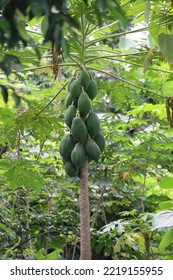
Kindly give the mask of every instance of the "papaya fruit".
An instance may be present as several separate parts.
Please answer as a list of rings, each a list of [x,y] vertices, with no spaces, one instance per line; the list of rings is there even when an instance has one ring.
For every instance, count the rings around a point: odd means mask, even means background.
[[[86,120],[86,126],[89,134],[91,138],[94,138],[98,133],[100,129],[100,122],[98,117],[94,112],[90,112]]]
[[[72,151],[71,156],[71,160],[74,165],[78,168],[81,168],[83,165],[85,161],[87,156],[86,155],[86,154],[83,144],[80,143],[76,143],[76,144],[73,150]]]
[[[91,80],[88,87],[86,91],[90,99],[93,100],[97,94],[97,90],[98,90],[97,86],[97,82],[95,80]]]
[[[89,159],[89,160],[93,160],[97,162],[100,156],[100,149],[99,147],[93,139],[89,138],[88,138],[85,144],[85,150]]]
[[[70,161],[72,160],[67,160],[66,162],[65,160],[64,168],[66,172],[69,177],[74,177],[78,175],[79,173],[79,169]]]
[[[61,156],[65,159],[68,159],[71,155],[71,153],[75,145],[72,135],[69,133],[65,133],[60,142],[60,152]]]
[[[89,72],[90,80],[94,79],[93,78],[93,76],[91,72]]]
[[[83,69],[80,73],[80,77],[81,85],[84,87],[85,91],[88,87],[90,82],[90,75],[88,71],[84,70]]]
[[[104,150],[105,146],[105,139],[103,134],[101,130],[100,130],[93,139],[99,147],[101,152]]]
[[[64,117],[64,120],[66,124],[70,129],[71,127],[72,121],[75,116],[76,118],[76,107],[74,105],[70,105],[67,110]]]
[[[70,88],[72,83],[75,79],[75,77],[73,77],[69,79],[68,84],[68,91],[70,91]]]
[[[76,142],[80,142],[83,143],[86,139],[88,132],[87,134],[87,129],[85,124],[81,118],[79,117],[75,117],[72,122],[71,128],[71,132],[73,137]]]
[[[91,108],[91,102],[87,94],[85,93],[81,93],[80,97],[79,95],[78,103],[78,107],[80,114],[80,116],[85,116],[90,112]]]
[[[80,80],[74,80],[71,84],[70,89],[70,93],[73,100],[77,99],[79,96],[81,92],[81,85]]]
[[[71,104],[72,104],[73,100],[70,93],[68,93],[65,99],[64,103],[67,109]]]

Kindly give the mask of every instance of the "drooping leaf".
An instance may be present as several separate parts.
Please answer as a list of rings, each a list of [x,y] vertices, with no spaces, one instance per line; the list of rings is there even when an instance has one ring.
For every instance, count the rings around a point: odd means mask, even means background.
[[[164,56],[168,63],[172,64],[173,62],[173,54],[172,50],[173,42],[173,34],[169,34],[161,33],[160,35],[159,33],[158,39],[159,47]]]
[[[154,23],[153,21],[149,23],[148,28],[150,33],[156,44],[158,44],[158,41],[159,29],[155,22]]]
[[[159,245],[159,249],[162,251],[164,251],[167,247],[173,243],[173,229],[170,229],[169,231],[165,233]]]

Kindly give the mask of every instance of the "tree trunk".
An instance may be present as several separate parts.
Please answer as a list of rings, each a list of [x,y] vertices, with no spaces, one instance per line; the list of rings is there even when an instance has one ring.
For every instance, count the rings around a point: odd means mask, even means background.
[[[86,160],[83,167],[81,168],[80,181],[80,195],[79,199],[80,207],[80,259],[83,260],[91,260],[91,252],[90,233],[90,206],[89,201],[88,182],[88,160]]]

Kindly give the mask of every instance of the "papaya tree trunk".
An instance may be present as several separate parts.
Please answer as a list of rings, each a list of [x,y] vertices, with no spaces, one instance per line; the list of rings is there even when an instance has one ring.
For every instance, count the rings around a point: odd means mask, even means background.
[[[90,205],[89,200],[88,181],[88,160],[86,160],[83,167],[81,168],[80,179],[80,194],[79,198],[80,208],[80,259],[83,260],[91,260],[91,251],[90,232]]]

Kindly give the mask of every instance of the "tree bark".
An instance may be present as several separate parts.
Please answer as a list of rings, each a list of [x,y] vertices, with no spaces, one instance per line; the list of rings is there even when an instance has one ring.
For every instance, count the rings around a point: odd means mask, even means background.
[[[80,181],[80,194],[79,198],[80,208],[80,259],[83,260],[91,260],[91,251],[90,232],[90,205],[89,200],[88,181],[88,160],[86,160],[83,167],[81,168]]]

